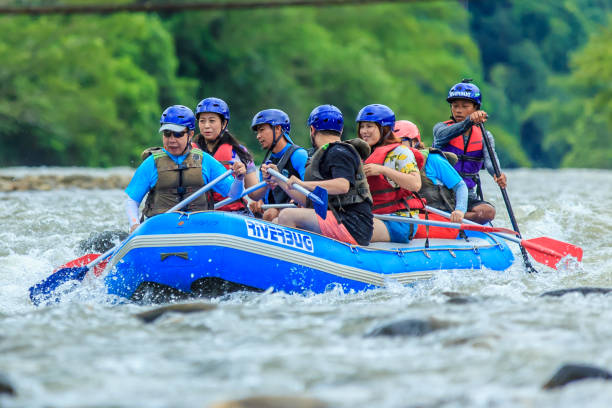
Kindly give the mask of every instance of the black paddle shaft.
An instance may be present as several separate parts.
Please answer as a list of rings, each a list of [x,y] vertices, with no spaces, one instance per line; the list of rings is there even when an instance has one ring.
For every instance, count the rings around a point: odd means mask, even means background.
[[[483,139],[490,158],[493,166],[495,175],[497,178],[501,177],[501,171],[499,165],[498,165],[496,156],[483,123],[479,124],[481,130]],[[511,223],[514,230],[518,233],[518,237],[522,239],[519,229],[506,189],[500,186],[500,188]],[[525,248],[519,244],[523,259],[528,272],[537,272],[530,262]]]

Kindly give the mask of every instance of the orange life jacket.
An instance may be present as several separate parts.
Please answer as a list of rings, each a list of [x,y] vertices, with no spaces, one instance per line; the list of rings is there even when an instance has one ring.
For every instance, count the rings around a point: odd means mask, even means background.
[[[378,214],[389,214],[401,210],[408,210],[423,209],[425,202],[420,198],[416,196],[414,192],[398,187],[393,187],[383,175],[369,176],[367,178],[373,200],[372,212]],[[371,163],[383,165],[385,159],[388,153],[397,147],[403,145],[400,143],[396,143],[377,147],[365,161],[366,164]],[[417,162],[417,166],[421,169],[424,163],[424,156],[417,150],[411,148]]]
[[[232,157],[233,159],[233,149],[231,145],[227,143],[224,143],[219,146],[213,157],[222,164],[223,164],[226,169],[230,168]],[[242,200],[238,200],[232,203],[231,203],[219,208],[218,210],[223,211],[237,211],[242,210],[245,208],[244,204]],[[213,191],[212,195],[215,203],[219,202],[225,199],[222,195],[214,191]]]

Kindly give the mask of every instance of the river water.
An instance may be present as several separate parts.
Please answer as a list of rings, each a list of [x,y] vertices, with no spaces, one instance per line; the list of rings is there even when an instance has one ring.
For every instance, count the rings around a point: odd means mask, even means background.
[[[533,262],[540,273],[526,274],[516,244],[512,244],[518,261],[506,272],[476,271],[465,273],[442,271],[434,278],[411,287],[392,286],[367,292],[346,294],[333,290],[321,295],[253,294],[242,293],[214,300],[216,310],[185,315],[169,314],[148,325],[133,316],[156,306],[118,305],[96,288],[80,289],[62,303],[36,308],[29,302],[28,287],[49,275],[54,268],[79,256],[78,243],[92,232],[126,228],[121,190],[61,190],[0,193],[0,375],[15,388],[16,396],[0,395],[0,407],[207,407],[217,401],[261,395],[304,396],[321,399],[332,407],[603,407],[612,406],[612,383],[599,380],[576,382],[549,392],[541,387],[563,363],[591,364],[612,371],[612,294],[570,294],[560,297],[540,296],[544,291],[585,286],[612,287],[612,215],[612,172],[592,170],[509,170],[509,195],[524,238],[547,236],[583,247],[584,261],[555,270]],[[364,337],[374,327],[401,319],[436,320],[446,327],[420,337]],[[499,191],[485,174],[485,193],[499,210],[497,226],[511,227]],[[58,169],[2,169],[2,173],[62,172]],[[450,291],[473,300],[464,304],[448,303]],[[103,170],[71,169],[81,174],[103,174],[107,171],[130,171],[125,169]]]

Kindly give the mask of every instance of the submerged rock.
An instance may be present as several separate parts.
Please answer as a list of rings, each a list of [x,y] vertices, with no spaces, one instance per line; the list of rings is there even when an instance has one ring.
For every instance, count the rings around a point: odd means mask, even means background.
[[[588,365],[566,364],[559,369],[547,383],[542,386],[543,389],[549,389],[561,387],[571,382],[592,378],[612,380],[612,373],[600,368]]]
[[[577,292],[584,295],[593,294],[606,294],[612,291],[612,288],[585,287],[577,287],[579,288],[559,289],[561,290],[548,291],[541,294],[540,296],[554,296],[559,297],[569,293],[573,293]]]
[[[91,233],[89,237],[79,243],[79,249],[83,254],[92,252],[99,253],[104,253],[122,242],[128,236],[127,232],[120,230],[111,230],[98,233],[97,232]]]
[[[457,292],[446,291],[441,293],[449,298],[446,302],[446,303],[453,304],[463,304],[474,303],[478,301],[476,298]]]
[[[386,324],[375,328],[366,334],[366,337],[383,336],[422,336],[439,329],[449,327],[448,323],[441,322],[433,319],[428,320],[412,319],[407,319]]]
[[[9,395],[15,395],[16,393],[14,388],[8,378],[1,373],[0,374],[0,395],[6,394]]]
[[[146,323],[151,323],[166,313],[180,313],[185,314],[205,311],[214,310],[217,306],[213,304],[200,302],[198,303],[189,303],[175,304],[161,307],[137,314],[134,316]]]
[[[262,396],[223,402],[213,404],[208,408],[327,408],[328,404],[318,399],[303,397]]]

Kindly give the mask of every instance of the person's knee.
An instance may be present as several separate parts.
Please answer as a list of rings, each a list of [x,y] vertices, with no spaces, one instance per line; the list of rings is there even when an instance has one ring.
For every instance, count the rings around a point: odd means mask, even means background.
[[[474,209],[477,214],[480,223],[483,224],[493,220],[495,218],[496,212],[495,208],[490,205],[486,204],[481,204]]]
[[[292,209],[286,209],[279,212],[277,219],[279,224],[291,227],[295,227],[296,223],[295,219]]]

